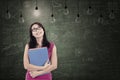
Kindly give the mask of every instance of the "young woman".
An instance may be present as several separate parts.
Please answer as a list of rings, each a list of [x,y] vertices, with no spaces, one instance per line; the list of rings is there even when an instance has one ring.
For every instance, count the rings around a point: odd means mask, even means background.
[[[25,47],[23,60],[24,68],[27,70],[25,80],[52,80],[52,76],[51,71],[55,70],[57,67],[57,55],[56,51],[57,52],[55,44],[53,42],[49,42],[47,39],[46,35],[45,30],[42,24],[38,22],[33,23],[30,27],[29,34],[30,32],[30,39],[29,43],[27,43]],[[41,48],[43,47],[47,47],[48,51],[48,54],[50,62],[49,64],[47,60],[46,63],[43,65],[45,66],[37,66],[29,63],[28,50],[34,48]]]

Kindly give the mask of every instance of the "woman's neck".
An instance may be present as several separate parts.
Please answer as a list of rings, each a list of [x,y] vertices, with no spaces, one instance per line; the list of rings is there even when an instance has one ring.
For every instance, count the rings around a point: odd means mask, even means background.
[[[38,45],[36,46],[41,47],[42,47],[42,44],[43,38],[41,37],[37,38],[36,39],[37,43]]]

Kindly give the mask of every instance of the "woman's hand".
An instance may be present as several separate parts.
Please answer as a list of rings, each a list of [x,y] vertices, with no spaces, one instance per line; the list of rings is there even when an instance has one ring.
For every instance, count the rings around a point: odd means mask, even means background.
[[[48,59],[44,65],[44,69],[50,66],[50,63]]]
[[[38,71],[31,71],[29,72],[31,77],[34,78],[38,76]]]
[[[31,77],[34,78],[38,76],[42,75],[46,72],[42,71],[31,71],[29,72]]]
[[[40,73],[40,71],[31,71],[29,72],[32,78],[33,78],[37,77]]]
[[[38,76],[43,74],[44,71],[43,70],[41,71],[34,71],[36,70],[32,71],[29,72],[32,78],[34,78]],[[47,60],[43,67],[45,68],[43,69],[45,69],[50,66],[50,64],[49,60]]]

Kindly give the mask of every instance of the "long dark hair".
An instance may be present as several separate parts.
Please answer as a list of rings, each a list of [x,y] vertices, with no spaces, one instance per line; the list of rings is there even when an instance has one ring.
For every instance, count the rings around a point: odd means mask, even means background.
[[[37,44],[36,38],[32,35],[32,26],[35,24],[40,25],[38,26],[42,28],[44,32],[42,44],[42,47],[46,47],[49,48],[50,44],[50,43],[47,39],[45,30],[42,24],[38,22],[36,22],[32,24],[31,25],[29,29],[29,35],[30,33],[29,37],[30,35],[30,40],[28,44],[29,44],[29,49],[32,48],[36,48]]]

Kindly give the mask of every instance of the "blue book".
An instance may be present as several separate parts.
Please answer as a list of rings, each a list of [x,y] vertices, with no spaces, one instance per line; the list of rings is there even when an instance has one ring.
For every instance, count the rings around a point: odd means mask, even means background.
[[[30,49],[28,50],[28,54],[30,62],[30,64],[32,64],[38,66],[44,66],[44,65],[49,58],[48,57],[48,52],[47,47],[42,47],[44,48],[40,48]]]

